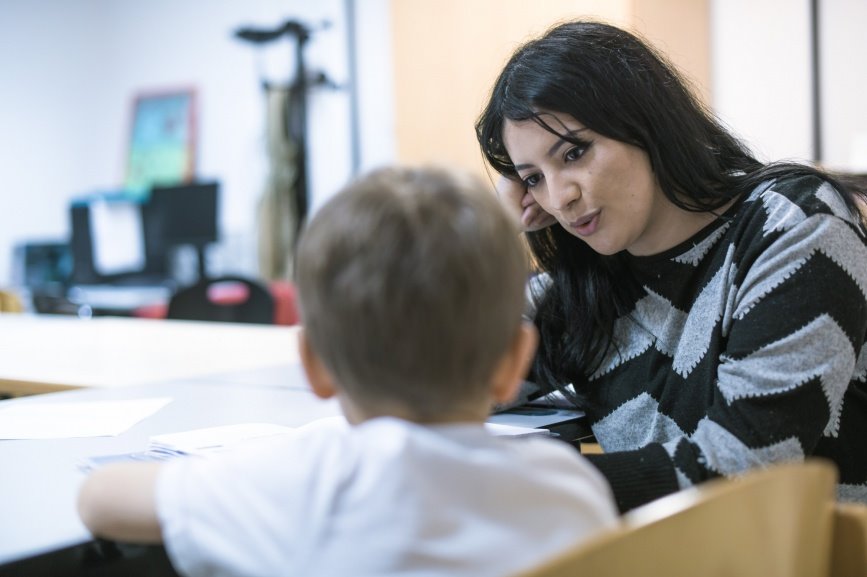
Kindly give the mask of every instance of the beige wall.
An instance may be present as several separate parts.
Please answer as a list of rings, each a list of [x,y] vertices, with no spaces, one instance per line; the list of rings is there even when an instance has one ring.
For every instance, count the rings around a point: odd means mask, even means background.
[[[708,0],[633,0],[632,29],[640,33],[662,51],[691,83],[697,95],[707,104],[711,105],[710,36],[710,9]]]
[[[547,0],[536,2],[524,0],[391,0],[393,39],[397,160],[406,163],[435,163],[462,167],[482,174],[485,169],[474,135],[474,123],[502,66],[516,47],[524,41],[539,34],[558,21],[580,17],[590,17],[635,30],[655,43],[700,86],[698,94],[708,94],[708,24],[706,0]]]

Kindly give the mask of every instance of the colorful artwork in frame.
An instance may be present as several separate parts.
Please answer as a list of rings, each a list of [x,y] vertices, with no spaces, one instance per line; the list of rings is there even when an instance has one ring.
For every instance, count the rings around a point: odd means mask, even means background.
[[[139,94],[134,99],[129,153],[125,186],[130,195],[145,197],[153,185],[172,185],[191,181],[195,175],[196,131],[196,95],[193,89],[179,90]]]

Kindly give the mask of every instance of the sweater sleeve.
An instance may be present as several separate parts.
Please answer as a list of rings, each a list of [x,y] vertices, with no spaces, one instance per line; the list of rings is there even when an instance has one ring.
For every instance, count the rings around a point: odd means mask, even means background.
[[[797,460],[825,451],[830,445],[854,442],[839,436],[844,405],[858,367],[867,327],[867,249],[855,228],[841,218],[822,212],[775,224],[772,211],[760,234],[750,239],[749,245],[738,247],[744,257],[718,273],[735,276],[725,300],[720,306],[719,325],[723,348],[719,355],[704,417],[663,444],[673,463],[681,488],[720,475],[729,476],[777,462]],[[850,412],[849,419],[860,415]]]
[[[769,194],[761,210],[769,216],[727,248],[725,262],[714,272],[678,326],[679,312],[669,305],[660,321],[648,314],[650,328],[634,334],[650,340],[630,372],[613,373],[605,384],[612,391],[626,390],[593,424],[594,433],[608,454],[590,458],[609,480],[622,510],[630,508],[671,491],[672,474],[681,488],[719,476],[733,476],[753,468],[818,455],[832,458],[850,484],[863,483],[863,441],[857,434],[864,417],[861,382],[867,372],[865,337],[867,324],[867,248],[856,224],[827,212],[809,214]],[[663,391],[630,389],[661,375],[669,379]]]
[[[678,490],[679,486],[672,461],[663,447],[656,442],[637,450],[600,454],[587,455],[588,460],[606,477],[613,491],[618,509],[622,513],[641,505]]]
[[[716,474],[731,475],[750,468],[787,460],[799,460],[814,453],[822,440],[837,438],[846,391],[850,386],[863,343],[867,313],[865,268],[867,250],[855,231],[842,220],[824,213],[805,219],[784,232],[753,261],[732,297],[729,314],[723,316],[723,334],[727,339],[726,350],[720,355],[714,396],[705,416],[689,436],[668,447],[678,470],[695,482]]]

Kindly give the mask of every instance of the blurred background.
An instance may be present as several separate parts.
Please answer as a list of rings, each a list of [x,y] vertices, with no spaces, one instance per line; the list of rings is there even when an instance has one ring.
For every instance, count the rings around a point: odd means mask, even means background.
[[[354,174],[385,163],[437,163],[462,167],[486,176],[472,127],[500,67],[519,44],[561,20],[580,16],[601,19],[641,33],[666,53],[692,82],[697,93],[763,159],[794,159],[854,172],[867,172],[867,114],[864,110],[867,3],[862,0],[477,0],[233,0],[0,0],[0,289],[20,297],[24,308],[34,309],[33,295],[50,297],[36,308],[46,312],[142,312],[147,305],[164,305],[177,289],[210,278],[237,276],[264,283],[291,282],[291,252],[299,225]],[[153,290],[118,300],[122,287]],[[112,292],[115,304],[95,303]]]

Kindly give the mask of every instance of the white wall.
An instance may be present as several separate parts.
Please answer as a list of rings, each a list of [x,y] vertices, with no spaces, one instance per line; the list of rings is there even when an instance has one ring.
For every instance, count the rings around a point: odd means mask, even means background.
[[[867,21],[867,3],[863,0],[823,0],[820,4],[820,19],[822,92],[821,96],[823,115],[823,161],[830,167],[867,173],[867,107],[865,103],[867,92],[867,35],[863,32]]]
[[[812,77],[809,0],[711,0],[713,103],[718,114],[751,145],[760,158],[767,160],[790,159],[813,160]],[[862,0],[824,0],[819,3],[820,92],[822,165],[834,169],[867,172],[867,108],[863,103],[867,91],[867,37],[862,33],[867,18],[867,3]]]
[[[711,0],[712,105],[722,120],[740,136],[762,160],[809,160],[812,156],[811,115],[812,99],[809,30],[809,0]]]
[[[217,178],[222,184],[221,229],[227,241],[218,259],[223,268],[249,272],[255,270],[255,207],[265,177],[264,110],[258,75],[259,68],[270,77],[291,76],[291,43],[287,40],[261,51],[232,38],[232,31],[242,25],[275,26],[291,18],[310,24],[329,20],[331,27],[314,35],[307,48],[309,68],[323,70],[339,84],[347,85],[350,52],[346,42],[345,0],[149,0],[145,2],[118,2],[114,0],[0,0],[0,287],[9,283],[12,245],[23,240],[64,238],[68,233],[68,201],[75,196],[119,187],[124,178],[132,97],[139,91],[192,86],[198,90],[199,117],[197,174],[204,178]],[[379,96],[391,94],[389,38],[387,0],[363,0],[355,9],[360,25],[357,32],[360,100],[364,122],[362,168],[390,161],[395,153],[389,101]],[[310,98],[309,145],[311,200],[315,209],[351,176],[349,91],[314,90]]]

